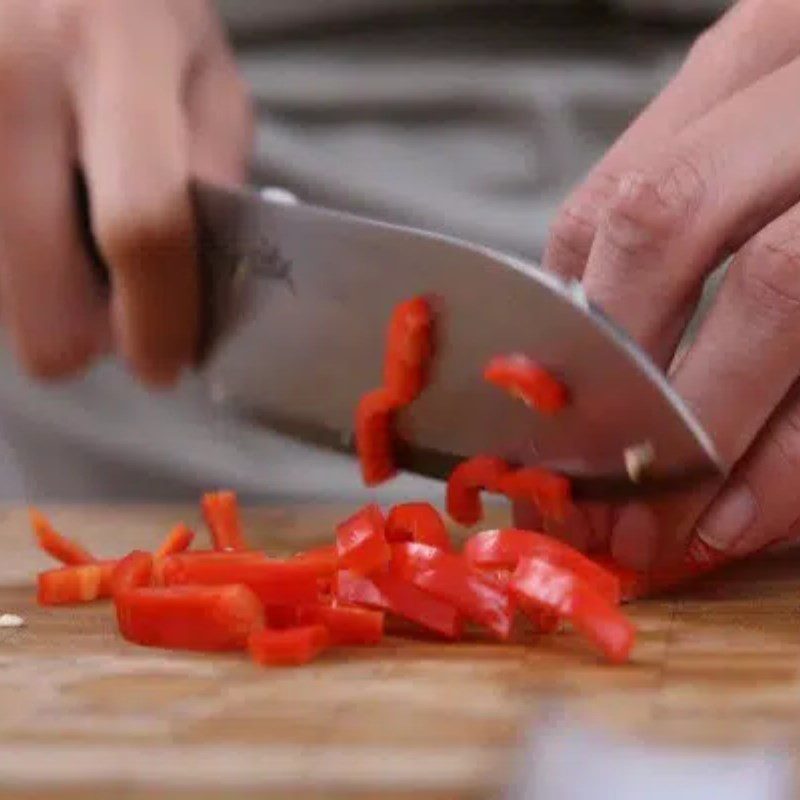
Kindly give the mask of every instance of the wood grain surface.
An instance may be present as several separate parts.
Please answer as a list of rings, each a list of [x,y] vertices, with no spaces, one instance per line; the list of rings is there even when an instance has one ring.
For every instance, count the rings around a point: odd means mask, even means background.
[[[193,798],[374,798],[396,800],[414,797],[458,799],[496,796],[506,777],[521,733],[543,706],[558,706],[622,736],[659,745],[666,742],[705,747],[800,742],[800,555],[792,554],[735,567],[676,597],[643,602],[629,608],[642,631],[632,665],[606,667],[571,633],[502,646],[476,636],[454,646],[393,635],[377,648],[335,650],[310,667],[294,670],[262,670],[240,655],[210,656],[164,652],[131,646],[118,638],[109,604],[63,609],[39,609],[33,602],[32,575],[49,563],[33,546],[24,509],[5,509],[0,516],[0,610],[23,614],[27,627],[0,631],[0,798]],[[107,556],[154,545],[176,519],[199,525],[195,511],[168,508],[75,508],[52,510],[57,526]],[[319,507],[253,511],[246,516],[251,540],[279,555],[329,537],[334,522],[349,510]]]

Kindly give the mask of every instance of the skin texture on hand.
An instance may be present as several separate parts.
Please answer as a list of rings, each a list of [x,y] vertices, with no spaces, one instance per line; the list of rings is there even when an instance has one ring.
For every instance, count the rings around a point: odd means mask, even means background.
[[[800,82],[800,5],[792,0],[742,0],[696,42],[675,79],[639,117],[564,204],[553,224],[544,266],[564,276],[582,279],[589,298],[627,329],[669,375],[675,387],[710,432],[724,458],[736,467],[726,483],[655,503],[610,510],[580,509],[572,533],[594,547],[609,549],[623,564],[642,570],[677,557],[695,536],[731,556],[744,556],[800,531],[800,494],[795,487],[800,461],[800,141],[800,112],[794,99]],[[709,273],[729,254],[734,258],[690,348],[675,362],[675,350]]]
[[[244,177],[251,135],[250,105],[218,20],[206,0],[3,0],[0,9],[0,314],[24,369],[40,378],[72,376],[109,351],[122,356],[140,379],[155,386],[171,384],[195,357],[198,339],[199,297],[188,180],[195,175],[236,183]],[[77,168],[86,177],[94,235],[110,272],[110,291],[104,291],[92,273],[77,226],[74,187]]]

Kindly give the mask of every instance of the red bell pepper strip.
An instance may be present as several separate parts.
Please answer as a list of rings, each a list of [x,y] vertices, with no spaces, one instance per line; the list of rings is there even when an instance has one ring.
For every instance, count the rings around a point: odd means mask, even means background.
[[[510,583],[510,591],[516,598],[522,610],[533,613],[537,619],[541,611],[551,612],[565,618],[612,662],[621,663],[628,660],[635,641],[635,628],[619,609],[607,601],[601,594],[570,570],[541,558],[521,558]]]
[[[385,523],[382,511],[373,504],[365,507],[336,527],[337,551],[341,567],[362,574],[367,575],[383,568],[388,564],[391,554],[385,535]]]
[[[559,566],[569,569],[592,586],[609,601],[615,604],[620,602],[621,592],[619,579],[613,574],[570,546],[552,537],[532,531],[513,529],[483,531],[470,537],[464,546],[463,555],[469,562],[483,568],[505,568],[513,571],[522,557],[539,557]]]
[[[448,551],[452,551],[452,545],[445,525],[439,513],[431,504],[423,502],[414,502],[397,505],[391,508],[386,521],[386,537],[388,542],[412,541],[432,546]]]
[[[307,564],[311,566],[318,576],[322,578],[333,576],[339,568],[339,557],[336,545],[325,545],[319,547],[313,548],[296,554],[290,558],[290,562]]]
[[[57,532],[49,521],[39,510],[31,508],[29,512],[30,520],[40,548],[57,560],[66,565],[75,565],[88,564],[96,561],[95,557],[79,544]]]
[[[252,632],[248,640],[248,649],[254,661],[265,666],[297,666],[310,662],[320,654],[329,644],[328,630],[322,625],[311,625],[302,627],[279,630],[263,629]]]
[[[382,640],[384,628],[384,615],[382,611],[343,605],[329,606],[320,604],[298,608],[297,617],[299,625],[321,624],[329,631],[331,645],[367,645],[376,644]]]
[[[134,550],[118,562],[111,575],[111,591],[112,595],[131,589],[151,585],[153,570],[153,557],[149,552]]]
[[[159,559],[167,556],[186,551],[191,544],[194,538],[194,533],[182,522],[174,526],[165,539],[154,554],[154,558]]]
[[[187,553],[168,556],[160,562],[158,569],[159,582],[166,586],[244,584],[266,605],[291,605],[316,602],[319,597],[318,577],[315,565],[296,561],[267,559],[262,553],[242,552],[215,552],[207,554]]]
[[[449,639],[457,639],[462,635],[463,625],[461,616],[453,606],[418,588],[413,584],[391,573],[380,573],[367,578],[348,571],[339,571],[334,584],[334,593],[338,602],[364,606],[389,612]]]
[[[202,497],[201,506],[204,518],[211,534],[215,549],[241,551],[248,549],[243,536],[236,494],[231,491],[218,491],[207,493]]]
[[[459,555],[444,552],[435,548],[414,543],[392,544],[392,572],[442,600],[451,604],[466,617],[486,627],[500,640],[506,640],[510,637],[514,616],[514,608],[511,598],[503,586],[471,565]]]
[[[68,566],[39,573],[37,580],[37,602],[42,605],[77,604],[104,598],[111,597],[111,580],[113,572],[118,562],[114,560],[78,565]]]
[[[411,403],[419,394],[427,383],[429,365],[433,351],[433,315],[428,301],[422,297],[415,297],[396,306],[389,325],[387,339],[387,349],[384,364],[384,387],[390,394],[399,407]]]
[[[446,497],[446,508],[451,518],[460,524],[469,526],[477,523],[483,517],[483,509],[480,496],[482,490],[497,491],[501,480],[509,471],[508,465],[502,459],[486,456],[478,456],[463,462],[457,466],[448,479]]]
[[[360,465],[363,483],[367,486],[375,486],[393,477],[397,473],[393,460],[393,434],[392,427],[394,414],[398,404],[387,389],[380,388],[365,394],[360,400],[356,410],[355,437],[356,450]]]
[[[521,354],[514,354],[505,356],[498,356],[490,360],[484,371],[484,380],[510,393],[543,414],[555,414],[564,408],[568,401],[568,394],[565,387],[548,372],[526,356]]]
[[[511,499],[533,503],[546,518],[562,521],[571,502],[571,487],[568,479],[554,473],[536,468],[523,468],[508,473],[499,479],[498,491]]]
[[[120,633],[129,641],[146,646],[205,651],[243,650],[251,633],[264,625],[264,614],[262,604],[252,591],[241,585],[221,586],[172,586],[164,588],[136,588],[121,592],[114,597]]]

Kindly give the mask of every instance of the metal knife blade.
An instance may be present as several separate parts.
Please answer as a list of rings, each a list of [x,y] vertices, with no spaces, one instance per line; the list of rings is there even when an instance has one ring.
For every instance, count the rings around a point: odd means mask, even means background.
[[[459,460],[480,453],[496,454],[515,463],[539,465],[571,476],[577,497],[619,500],[666,491],[723,475],[726,468],[708,435],[656,367],[625,334],[583,299],[579,290],[526,262],[456,239],[307,205],[270,202],[254,191],[224,189],[197,182],[193,187],[202,265],[208,281],[208,353],[203,370],[216,399],[260,423],[320,446],[353,452],[354,411],[361,395],[381,383],[385,328],[395,304],[420,293],[433,299],[437,314],[437,356],[429,388],[398,417],[398,464],[409,471],[443,479]],[[570,388],[571,404],[557,416],[544,418],[482,381],[482,368],[492,355],[525,352],[554,373]],[[654,455],[643,480],[632,482],[625,469],[624,450],[648,442]]]

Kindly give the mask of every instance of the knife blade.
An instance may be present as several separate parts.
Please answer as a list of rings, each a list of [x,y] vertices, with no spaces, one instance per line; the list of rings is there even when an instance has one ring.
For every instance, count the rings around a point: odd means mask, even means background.
[[[395,304],[414,295],[427,295],[436,306],[437,348],[431,383],[419,398],[399,415],[397,460],[402,469],[442,479],[461,459],[488,452],[518,464],[535,464],[570,476],[577,496],[594,499],[623,499],[672,490],[724,475],[726,468],[708,435],[659,370],[630,339],[582,296],[579,285],[569,286],[531,263],[453,238],[299,203],[271,202],[252,190],[224,189],[196,181],[193,187],[200,255],[207,284],[207,354],[202,371],[216,400],[256,422],[322,447],[353,452],[354,410],[361,395],[381,384],[385,329]],[[481,380],[483,367],[493,355],[525,352],[568,385],[572,402],[560,415],[544,418]],[[633,482],[625,467],[625,450],[646,444],[653,456],[643,479]]]

